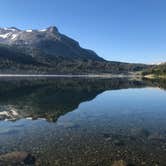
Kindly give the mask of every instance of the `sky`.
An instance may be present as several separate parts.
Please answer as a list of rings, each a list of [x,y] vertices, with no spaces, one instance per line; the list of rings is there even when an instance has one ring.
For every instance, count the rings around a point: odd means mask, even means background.
[[[21,29],[42,29],[51,26],[56,26],[60,32],[78,41],[82,47],[94,50],[98,55],[108,60],[115,61],[135,62],[144,63],[158,63],[166,61],[166,0],[0,0],[0,27],[9,27],[14,26]]]

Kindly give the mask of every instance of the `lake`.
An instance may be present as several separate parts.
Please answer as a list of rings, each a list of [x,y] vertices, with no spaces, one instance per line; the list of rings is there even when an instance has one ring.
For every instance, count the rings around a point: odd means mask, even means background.
[[[166,165],[166,90],[166,80],[147,80],[120,78],[50,78],[25,78],[9,77],[7,78],[0,78],[0,163],[4,165],[9,163],[15,165],[70,166],[138,166],[142,165],[149,166],[162,166]],[[19,152],[21,153],[25,152],[30,154],[27,163],[24,161],[17,161],[20,156]]]

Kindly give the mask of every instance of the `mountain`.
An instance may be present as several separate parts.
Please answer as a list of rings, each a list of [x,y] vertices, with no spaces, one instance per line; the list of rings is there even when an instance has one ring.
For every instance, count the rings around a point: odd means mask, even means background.
[[[0,73],[38,73],[61,74],[77,74],[98,73],[125,73],[133,71],[139,71],[143,69],[148,68],[148,66],[140,64],[133,64],[107,61],[97,55],[94,51],[87,49],[81,47],[78,42],[60,33],[56,27],[53,26],[46,29],[38,30],[21,30],[17,28],[13,27],[7,28],[0,28]]]
[[[0,43],[5,44],[16,47],[17,48],[24,49],[24,51],[33,57],[37,56],[38,54],[42,54],[49,55],[55,57],[59,57],[70,58],[75,59],[73,58],[79,59],[83,59],[102,60],[102,58],[98,57],[96,53],[90,50],[84,49],[79,46],[79,43],[71,39],[64,35],[60,34],[57,28],[55,27],[50,27],[46,29],[42,30],[27,30],[23,31],[13,27],[11,28],[0,29]]]
[[[162,63],[158,65],[154,65],[150,68],[147,69],[143,71],[143,75],[149,75],[160,76],[164,76],[165,78],[166,74],[166,62],[164,63]]]

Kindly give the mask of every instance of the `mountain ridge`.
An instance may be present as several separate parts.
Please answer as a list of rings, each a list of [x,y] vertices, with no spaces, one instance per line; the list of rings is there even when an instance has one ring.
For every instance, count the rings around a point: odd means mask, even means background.
[[[61,34],[55,26],[51,26],[46,29],[42,30],[21,30],[17,28],[1,28],[0,31],[0,43],[2,44],[6,44],[12,46],[18,47],[19,48],[23,48],[21,47],[27,48],[31,50],[31,52],[28,52],[30,55],[35,56],[33,50],[37,49],[41,50],[42,48],[43,53],[48,54],[54,56],[75,57],[74,58],[82,57],[81,58],[88,56],[88,58],[97,59],[97,60],[102,59],[101,57],[97,56],[97,54],[91,50],[86,50],[88,49],[81,48],[78,42],[70,38],[65,35]]]
[[[65,35],[60,33],[58,29],[54,26],[47,27],[49,28],[38,30],[21,30],[17,28],[13,27],[5,28],[0,28],[0,73],[40,73],[63,74],[69,74],[107,73],[126,73],[135,71],[139,71],[143,69],[148,68],[148,66],[143,64],[133,64],[127,63],[106,61],[106,60],[99,56],[92,50],[86,49],[81,47],[79,43],[73,39]]]

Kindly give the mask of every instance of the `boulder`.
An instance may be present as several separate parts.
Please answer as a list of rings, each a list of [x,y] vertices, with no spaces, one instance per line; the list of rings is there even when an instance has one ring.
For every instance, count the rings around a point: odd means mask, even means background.
[[[0,155],[0,163],[16,164],[22,163],[27,164],[34,164],[35,162],[35,157],[31,155],[32,154],[22,151],[23,152],[19,151],[21,152],[18,151],[14,151],[16,152],[5,153],[7,154]]]

